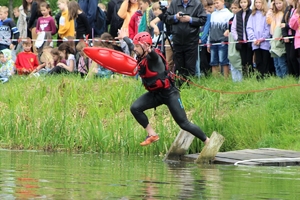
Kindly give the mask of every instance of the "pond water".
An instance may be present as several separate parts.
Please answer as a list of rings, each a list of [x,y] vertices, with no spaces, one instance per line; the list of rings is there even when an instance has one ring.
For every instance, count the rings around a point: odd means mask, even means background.
[[[151,200],[160,199],[253,199],[298,199],[300,195],[300,167],[255,167],[220,165],[213,165],[199,166],[192,163],[168,163],[162,162],[163,157],[155,156],[128,155],[102,154],[87,154],[53,153],[30,151],[18,151],[0,150],[0,199],[79,199],[147,199]]]

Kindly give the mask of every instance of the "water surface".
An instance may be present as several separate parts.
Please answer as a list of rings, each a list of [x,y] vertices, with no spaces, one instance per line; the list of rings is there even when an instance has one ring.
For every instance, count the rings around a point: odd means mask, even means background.
[[[300,167],[254,167],[219,165],[198,166],[192,163],[168,163],[162,162],[162,157],[156,156],[132,155],[128,156],[112,154],[82,154],[60,153],[51,153],[32,151],[16,151],[0,150],[0,199],[72,199],[76,200],[89,199],[167,199],[290,199],[299,199],[300,193]]]

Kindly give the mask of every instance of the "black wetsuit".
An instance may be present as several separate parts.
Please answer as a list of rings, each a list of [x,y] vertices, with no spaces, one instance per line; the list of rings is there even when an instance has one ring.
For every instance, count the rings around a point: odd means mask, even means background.
[[[172,116],[178,125],[184,130],[189,132],[204,142],[207,138],[203,131],[199,127],[192,123],[188,120],[181,100],[179,90],[171,84],[168,88],[161,88],[153,91],[149,91],[138,98],[132,105],[130,109],[133,115],[140,125],[146,128],[149,123],[148,118],[143,111],[153,108],[157,107],[163,104],[167,105],[170,112]],[[159,73],[165,71],[166,71],[165,65],[161,57],[154,51],[153,51],[148,54],[142,63],[142,60],[138,61],[140,64],[140,69],[139,71],[140,75],[144,73],[144,68],[147,67],[150,71]],[[141,66],[141,64],[147,62],[149,63],[145,66]]]

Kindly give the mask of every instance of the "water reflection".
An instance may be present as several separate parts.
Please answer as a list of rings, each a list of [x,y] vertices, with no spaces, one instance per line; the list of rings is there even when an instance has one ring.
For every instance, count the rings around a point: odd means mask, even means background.
[[[211,191],[209,192],[212,193],[220,192],[221,187],[220,182],[220,177],[219,170],[216,165],[210,165],[198,166],[192,163],[172,162],[167,162],[168,170],[173,176],[179,186],[179,199],[189,199],[193,198],[202,199],[215,199],[210,195],[209,195],[207,191]]]

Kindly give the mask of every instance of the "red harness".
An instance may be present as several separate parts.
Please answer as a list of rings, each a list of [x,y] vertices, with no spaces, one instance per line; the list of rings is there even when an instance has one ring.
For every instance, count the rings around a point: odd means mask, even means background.
[[[158,50],[160,49],[154,49],[157,54],[161,57],[164,63],[165,67],[165,71],[161,72],[163,73],[159,73],[156,71],[151,71],[148,66],[148,62],[146,58],[143,59],[139,64],[139,74],[141,77],[143,81],[143,83],[145,87],[148,91],[153,91],[161,89],[168,89],[171,85],[173,81],[171,77],[170,73],[168,69],[168,65],[164,57],[160,51]]]

